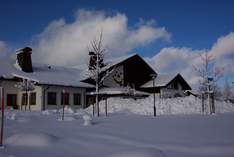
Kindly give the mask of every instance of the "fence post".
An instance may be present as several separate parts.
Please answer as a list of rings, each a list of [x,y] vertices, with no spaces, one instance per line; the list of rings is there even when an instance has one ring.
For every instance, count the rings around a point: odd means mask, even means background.
[[[0,142],[0,147],[4,146],[3,145],[3,138],[4,124],[4,88],[2,87],[0,87],[1,99],[1,113],[2,111],[1,118],[1,127]]]

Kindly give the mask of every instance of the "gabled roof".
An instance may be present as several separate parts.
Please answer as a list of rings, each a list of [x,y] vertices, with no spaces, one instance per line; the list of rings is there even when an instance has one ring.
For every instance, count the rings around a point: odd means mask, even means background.
[[[189,85],[180,74],[160,74],[155,78],[154,82],[155,80],[155,87],[165,87],[169,85],[170,83],[176,79],[180,79],[185,87],[186,87],[187,90],[191,90],[191,87]],[[141,86],[141,88],[152,88],[153,86],[153,80],[151,80]]]
[[[81,87],[92,87],[91,85],[84,83],[80,81],[80,76],[81,70],[72,68],[68,68],[56,66],[51,66],[43,64],[35,64],[34,62],[33,66],[34,72],[30,73],[23,72],[14,62],[13,60],[8,59],[6,60],[0,60],[0,78],[7,79],[21,78],[33,80],[39,84],[58,85],[64,86]]]
[[[155,86],[158,87],[163,87],[167,85],[170,81],[174,79],[177,75],[173,74],[157,74],[159,75],[155,78],[154,82],[155,80]],[[149,81],[141,86],[141,87],[145,88],[150,87],[152,87],[153,83],[153,80],[151,80]]]
[[[129,55],[116,58],[110,59],[106,61],[107,65],[108,66],[106,66],[102,69],[104,70],[114,66],[117,66],[124,63],[126,61],[132,58],[137,57],[143,61],[144,61],[145,65],[146,63],[150,69],[155,73],[155,72],[151,66],[146,62],[145,61],[145,60],[141,58],[138,54],[134,53]]]
[[[141,57],[137,54],[131,54],[126,56],[125,56],[112,59],[107,60],[106,63],[107,65],[101,69],[101,72],[104,72],[109,69],[120,66],[121,65],[126,64],[130,62],[135,62],[137,60],[140,65],[144,65],[142,67],[146,68],[147,72],[153,73],[156,74],[156,73],[150,65]],[[85,82],[87,82],[92,84],[96,83],[90,78],[92,77],[87,77],[82,80]],[[83,74],[87,73],[87,71],[85,72],[83,72]],[[146,72],[145,70],[144,72]]]

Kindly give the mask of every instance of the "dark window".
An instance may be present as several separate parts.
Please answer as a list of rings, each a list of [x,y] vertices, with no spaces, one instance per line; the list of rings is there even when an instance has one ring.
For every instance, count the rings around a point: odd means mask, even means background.
[[[18,105],[17,107],[17,95],[15,94],[7,94],[7,106],[11,106],[15,109],[17,109]]]
[[[47,95],[47,104],[50,105],[57,105],[56,98],[56,92],[48,92]]]
[[[69,93],[61,93],[61,105],[66,104],[64,105],[69,105]]]
[[[30,93],[30,105],[36,105],[36,93],[34,92],[32,93]]]
[[[81,105],[81,94],[79,93],[74,93],[73,96],[73,101],[74,105]]]
[[[178,89],[178,85],[175,81],[173,84],[174,85],[174,89]]]
[[[25,93],[22,94],[21,104],[22,106],[27,105],[27,94]]]

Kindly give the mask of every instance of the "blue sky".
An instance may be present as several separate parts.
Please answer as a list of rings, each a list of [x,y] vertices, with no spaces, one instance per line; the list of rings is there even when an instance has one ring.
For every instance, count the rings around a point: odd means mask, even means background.
[[[65,21],[60,23],[66,25],[72,25],[76,20],[77,10],[84,9],[91,12],[100,11],[105,13],[104,19],[117,16],[118,13],[123,14],[127,19],[127,26],[129,31],[134,30],[141,21],[145,21],[139,25],[147,26],[152,20],[154,24],[150,25],[153,29],[160,28],[165,28],[166,32],[171,35],[169,40],[158,40],[152,37],[147,40],[147,44],[138,43],[133,44],[133,46],[125,50],[136,51],[146,58],[155,58],[158,60],[156,56],[163,48],[170,48],[170,54],[172,48],[177,48],[175,53],[195,53],[201,50],[211,50],[217,40],[234,32],[234,8],[234,1],[230,0],[174,0],[150,0],[144,1],[140,0],[136,1],[116,0],[65,0],[58,1],[54,0],[42,0],[38,1],[24,0],[1,0],[0,11],[0,41],[4,42],[7,47],[12,50],[30,44],[35,41],[35,37],[39,34],[43,34],[50,23],[57,20],[57,23],[61,18]],[[174,71],[180,71],[181,69],[176,70],[167,67],[167,72]],[[233,52],[229,53],[229,57],[234,58]],[[183,48],[192,50],[186,50],[186,52],[181,52]],[[157,70],[162,71],[163,68],[156,68]],[[233,78],[233,74],[229,74],[231,79]],[[137,44],[142,45],[144,46],[136,46]],[[164,39],[166,37],[158,37]],[[229,60],[230,64],[233,60]]]
[[[14,46],[21,46],[21,44],[27,43],[31,40],[32,36],[39,33],[47,26],[50,21],[63,17],[69,21],[73,21],[73,15],[76,10],[80,8],[99,10],[104,10],[111,14],[118,12],[125,13],[128,17],[130,26],[135,24],[140,18],[144,18],[146,20],[155,19],[159,26],[165,26],[169,32],[173,35],[171,43],[163,43],[155,44],[141,50],[148,54],[161,48],[170,45],[177,47],[185,46],[197,49],[210,48],[215,41],[221,36],[227,34],[232,31],[234,31],[234,9],[233,11],[234,3],[232,0],[202,0],[198,1],[190,0],[167,0],[157,1],[153,0],[141,1],[142,0],[136,1],[114,0],[103,0],[99,1],[93,0],[80,0],[56,1],[42,0],[38,1],[24,0],[10,0],[6,1],[1,1],[0,10],[1,11],[0,18],[0,39]]]

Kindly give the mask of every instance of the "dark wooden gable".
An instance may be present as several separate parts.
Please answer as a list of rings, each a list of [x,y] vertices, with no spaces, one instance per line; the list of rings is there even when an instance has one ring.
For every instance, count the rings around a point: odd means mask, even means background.
[[[151,76],[152,74],[156,74],[154,70],[138,55],[134,55],[134,56],[129,58],[122,63],[124,71],[124,84],[125,86],[129,85],[136,88],[140,87],[143,84],[147,82],[152,79]]]
[[[167,87],[170,85],[174,87],[176,90],[176,86],[179,84],[177,83],[181,84],[183,90],[191,90],[192,89],[189,85],[180,74],[176,75],[166,86]]]
[[[143,84],[147,82],[152,79],[151,75],[156,73],[140,56],[136,54],[110,67],[108,68],[115,68],[119,66],[123,66],[124,76],[124,86],[126,86],[128,85],[132,87],[137,88],[141,86]],[[92,78],[88,78],[82,81],[88,83],[92,84],[95,84],[95,82]]]

